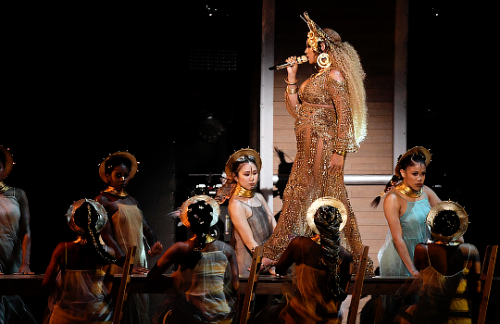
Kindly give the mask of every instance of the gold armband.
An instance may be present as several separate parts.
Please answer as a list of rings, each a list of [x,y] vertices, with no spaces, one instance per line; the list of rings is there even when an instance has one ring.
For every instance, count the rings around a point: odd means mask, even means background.
[[[288,85],[286,88],[286,92],[291,95],[296,94],[298,92],[298,88],[291,89]]]

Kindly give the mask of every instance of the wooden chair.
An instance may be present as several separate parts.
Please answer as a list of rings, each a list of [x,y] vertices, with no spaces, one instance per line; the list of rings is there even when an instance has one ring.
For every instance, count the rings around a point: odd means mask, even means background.
[[[498,245],[489,245],[486,250],[481,273],[482,292],[482,296],[479,309],[478,324],[485,324],[488,303],[494,274],[496,260],[498,249]]]
[[[257,246],[253,253],[253,257],[245,293],[244,297],[243,304],[240,314],[239,324],[246,324],[250,318],[253,311],[255,295],[254,291],[258,278],[262,261],[263,250],[263,246]]]
[[[120,283],[117,300],[115,305],[115,309],[112,324],[119,324],[121,320],[123,313],[123,306],[127,298],[127,291],[128,293],[127,287],[131,277],[130,273],[132,268],[135,261],[135,257],[137,246],[133,246],[128,249],[125,262],[123,268],[122,277]]]
[[[354,285],[354,289],[351,298],[351,302],[349,308],[348,316],[347,320],[347,324],[355,324],[356,322],[359,304],[360,299],[362,291],[367,265],[369,247],[365,246],[363,250],[362,258],[361,258],[359,266]]]

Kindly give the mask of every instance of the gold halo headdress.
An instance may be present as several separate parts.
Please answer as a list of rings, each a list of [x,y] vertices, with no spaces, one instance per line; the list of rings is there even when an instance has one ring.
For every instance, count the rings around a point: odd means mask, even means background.
[[[96,233],[100,232],[107,222],[108,219],[106,210],[104,208],[100,203],[94,200],[84,198],[86,199],[81,199],[75,202],[71,205],[66,213],[66,217],[68,222],[69,227],[75,232],[80,235],[85,235],[85,230],[77,225],[74,220],[74,215],[77,209],[81,207],[83,203],[88,202],[96,210],[98,217],[97,222],[96,220],[95,227]]]
[[[5,157],[5,165],[3,166],[5,170],[4,174],[4,178],[5,178],[9,175],[12,170],[13,164],[14,164],[13,159],[11,152],[7,149],[0,145],[0,150],[4,153]],[[0,180],[1,182],[1,178]]]
[[[463,207],[458,204],[458,203],[450,201],[443,201],[445,202],[440,202],[433,207],[428,214],[426,222],[433,237],[438,241],[447,243],[451,243],[459,239],[466,232],[469,223],[468,216]],[[453,223],[450,219],[446,220],[447,224],[441,224],[442,229],[439,234],[435,227],[435,221],[440,213],[451,213],[456,215],[455,220],[457,221]]]
[[[212,217],[211,224],[210,222],[210,227],[214,226],[217,223],[220,212],[220,208],[218,202],[214,199],[209,196],[205,195],[198,195],[192,197],[188,199],[182,204],[180,213],[180,217],[181,221],[186,227],[190,228],[190,223],[188,219],[188,214],[189,206],[200,201],[204,201],[204,202],[212,207],[212,212],[210,213]]]
[[[417,154],[424,156],[425,160],[425,163],[426,167],[428,166],[431,161],[432,155],[429,150],[421,146],[417,146],[412,148],[403,154],[398,160],[395,167],[395,175],[396,175],[401,178],[401,174],[400,169],[401,171],[401,162],[410,155]]]
[[[99,174],[102,180],[106,183],[107,183],[106,177],[105,176],[106,172],[105,167],[106,163],[110,158],[118,156],[118,157],[122,157],[127,159],[130,160],[131,164],[131,168],[130,172],[129,179],[132,179],[134,177],[138,170],[138,165],[139,163],[135,157],[135,156],[128,152],[119,152],[121,151],[111,154],[102,161],[99,166]]]
[[[233,165],[240,157],[245,156],[251,156],[254,158],[256,166],[258,170],[259,173],[260,171],[262,166],[262,162],[259,153],[252,149],[248,148],[246,149],[241,149],[237,151],[231,155],[226,163],[225,169],[226,177],[229,179],[233,179],[232,168]]]
[[[318,230],[314,220],[315,215],[318,209],[323,206],[332,206],[338,210],[342,218],[342,222],[339,228],[339,233],[343,229],[346,224],[347,220],[347,211],[343,203],[337,199],[333,197],[328,196],[326,197],[322,197],[317,199],[312,203],[308,209],[306,216],[306,220],[308,224],[311,229],[315,234],[319,234],[319,230]]]

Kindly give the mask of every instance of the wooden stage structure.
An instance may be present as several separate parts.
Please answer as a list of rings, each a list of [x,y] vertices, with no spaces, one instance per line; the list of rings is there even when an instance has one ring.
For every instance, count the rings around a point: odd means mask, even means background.
[[[34,275],[0,275],[0,295],[39,295],[43,277],[43,273]],[[412,280],[411,278],[393,277],[377,277],[365,278],[362,293],[364,295],[392,295],[404,284]],[[281,289],[284,279],[269,275],[260,275],[256,286],[255,293],[259,295],[277,295],[281,294]],[[146,287],[147,275],[131,275],[131,279],[129,285],[129,294],[138,293],[164,293],[166,290],[153,289]],[[491,295],[500,294],[500,277],[494,277],[491,290]],[[239,293],[244,295],[248,278],[244,276],[240,276],[240,284]],[[114,286],[119,287],[122,274],[114,275]],[[163,275],[166,279],[166,284],[172,278],[168,275]],[[349,293],[352,293],[353,284],[351,284]],[[350,281],[354,282],[354,276]]]

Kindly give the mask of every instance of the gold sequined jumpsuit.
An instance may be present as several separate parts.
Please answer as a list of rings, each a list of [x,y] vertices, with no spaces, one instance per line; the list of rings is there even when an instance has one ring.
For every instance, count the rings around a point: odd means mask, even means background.
[[[326,196],[332,196],[342,201],[348,211],[348,222],[341,234],[342,244],[353,256],[356,270],[363,250],[363,246],[359,232],[356,219],[348,199],[343,177],[343,171],[332,175],[327,170],[334,150],[345,152],[356,152],[358,148],[355,139],[347,85],[345,81],[340,82],[330,77],[330,69],[325,69],[304,82],[299,89],[299,104],[294,108],[285,92],[285,98],[287,110],[295,120],[295,130],[297,145],[297,152],[291,173],[284,193],[282,212],[276,227],[271,237],[264,245],[264,256],[273,260],[278,260],[292,239],[297,236],[312,237],[312,232],[306,221],[306,213],[311,203],[318,198]],[[373,264],[370,259],[367,273],[373,273]]]

